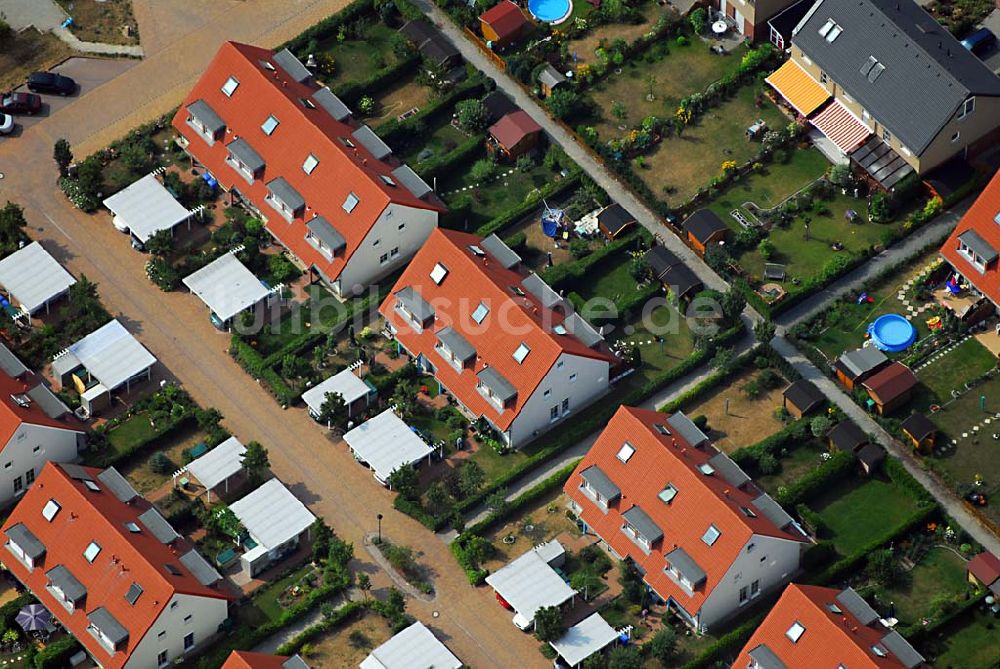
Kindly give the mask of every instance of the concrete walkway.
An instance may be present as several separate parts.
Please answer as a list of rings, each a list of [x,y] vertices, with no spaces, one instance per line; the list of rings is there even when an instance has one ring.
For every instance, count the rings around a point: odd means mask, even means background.
[[[275,654],[278,648],[290,641],[307,629],[317,624],[323,620],[322,606],[319,605],[303,617],[282,629],[253,648],[253,652]],[[342,593],[329,602],[338,609],[352,601],[361,600],[361,592],[353,588],[348,591],[346,598]]]
[[[84,41],[79,39],[67,28],[63,28],[63,23],[70,16],[53,0],[0,0],[0,9],[10,26],[17,31],[33,28],[41,32],[50,32],[76,51],[89,54],[119,56],[142,57],[145,53],[140,45],[119,45]]]
[[[144,49],[139,45],[123,45],[83,41],[78,38],[68,29],[60,26],[52,31],[59,39],[75,50],[84,53],[97,55],[124,56],[140,58],[144,56]]]

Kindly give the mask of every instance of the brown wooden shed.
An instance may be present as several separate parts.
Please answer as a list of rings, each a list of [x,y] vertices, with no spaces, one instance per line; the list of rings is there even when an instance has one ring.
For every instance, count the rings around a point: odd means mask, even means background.
[[[908,436],[916,450],[921,453],[928,454],[932,452],[936,440],[938,429],[935,423],[924,415],[919,413],[914,413],[902,422],[901,427],[902,431]]]
[[[894,361],[877,373],[872,376],[862,384],[873,402],[875,410],[881,415],[888,415],[908,402],[919,381],[915,374],[903,363]]]

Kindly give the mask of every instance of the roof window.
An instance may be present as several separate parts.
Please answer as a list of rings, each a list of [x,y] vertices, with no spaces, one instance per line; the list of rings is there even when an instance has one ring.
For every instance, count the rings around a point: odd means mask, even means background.
[[[556,325],[553,327],[553,331],[555,334],[562,335],[566,335],[567,331],[565,327],[564,326],[560,324],[561,325]]]
[[[134,606],[143,592],[143,588],[137,583],[133,582],[125,595],[125,599],[130,605]]]
[[[51,523],[61,509],[61,506],[54,499],[50,499],[45,505],[42,510],[43,519]]]
[[[785,633],[786,637],[794,643],[797,643],[805,631],[805,627],[799,622],[795,621]]]
[[[356,207],[360,201],[357,195],[352,192],[350,192],[345,199],[344,204],[343,202],[342,207],[347,213],[351,213]]]
[[[511,292],[520,297],[525,297],[526,295],[523,289],[513,284],[510,288]],[[998,214],[998,219],[1000,219],[1000,214]],[[1000,220],[997,222],[1000,223]]]
[[[472,318],[476,324],[481,324],[485,319],[489,312],[488,306],[481,301],[475,310],[472,315]]]
[[[303,171],[307,174],[311,174],[318,165],[320,161],[314,155],[310,153],[305,160],[302,166]]]
[[[672,484],[668,483],[664,489],[658,494],[658,498],[665,503],[668,504],[676,497],[678,491]]]
[[[485,257],[486,255],[485,251],[477,245],[469,245],[468,247],[471,252],[478,257]]]
[[[619,450],[617,454],[617,458],[624,463],[627,463],[634,454],[636,449],[629,442],[625,442]]]
[[[300,98],[300,102],[305,108],[310,109],[316,109],[316,105],[310,99],[306,98]]]
[[[238,87],[240,83],[235,77],[230,76],[223,85],[221,89],[224,94],[228,97],[232,96]]]
[[[880,644],[876,644],[871,647],[872,652],[877,656],[881,658],[884,658],[888,656],[888,651],[885,647]]]
[[[89,479],[84,479],[83,482],[88,489],[95,492],[100,492],[100,487],[93,481]]]
[[[709,546],[712,546],[718,539],[721,535],[721,532],[713,525],[709,525],[706,531],[702,537],[702,541]]]
[[[274,115],[269,115],[261,127],[264,133],[270,136],[279,125],[279,121]]]
[[[174,565],[169,563],[165,563],[164,567],[167,572],[174,576],[181,576],[182,574],[178,568]]]
[[[379,175],[380,179],[387,185],[390,186],[395,187],[396,185],[395,181],[390,177],[386,175]]]
[[[440,285],[448,273],[448,269],[440,263],[436,263],[429,276],[436,285]]]
[[[91,541],[85,550],[84,549],[83,555],[88,562],[93,563],[94,561],[101,551],[101,546],[94,541]]]
[[[670,436],[672,434],[670,430],[664,425],[659,423],[655,423],[654,428],[662,435]]]
[[[828,19],[826,23],[818,30],[820,36],[824,37],[826,41],[831,43],[835,41],[843,31],[842,27],[832,19]]]
[[[715,469],[711,465],[707,463],[702,464],[697,467],[704,475],[709,476],[713,475],[715,473]]]
[[[756,518],[757,514],[750,508],[745,506],[741,506],[740,509],[742,513],[746,516],[750,518]]]
[[[530,352],[530,348],[522,341],[513,354],[514,360],[520,364],[522,364]]]
[[[140,527],[136,523],[132,522],[127,522],[129,523],[125,523],[125,527],[132,533],[140,533],[141,531]]]
[[[827,603],[827,608],[833,613],[837,615],[842,614],[842,610],[837,604],[833,603]]]
[[[994,222],[997,222],[995,223],[1000,224],[1000,212],[998,212],[994,217]]]
[[[265,69],[272,72],[276,71],[275,65],[266,60],[260,60],[260,65]]]

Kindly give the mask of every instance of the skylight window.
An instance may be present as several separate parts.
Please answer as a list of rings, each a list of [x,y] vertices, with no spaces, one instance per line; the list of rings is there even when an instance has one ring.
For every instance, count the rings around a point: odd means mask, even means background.
[[[658,494],[658,498],[665,503],[668,504],[676,497],[678,490],[671,484],[667,484],[667,486]]]
[[[706,545],[712,546],[718,539],[721,535],[721,532],[713,525],[709,525],[706,531],[702,536],[702,540]]]
[[[395,181],[393,179],[386,175],[379,175],[380,179],[387,185],[395,187],[396,185]]]
[[[100,492],[100,487],[93,481],[88,479],[84,479],[83,481],[86,487],[90,490],[96,492]]]
[[[303,171],[307,174],[311,174],[318,165],[320,161],[313,154],[309,154],[305,160],[302,166]]]
[[[530,352],[530,348],[524,343],[522,341],[513,354],[514,360],[520,364],[522,364],[527,356]]]
[[[553,328],[553,332],[556,334],[561,335],[565,335],[568,333],[567,332],[566,328],[562,325],[556,325]]]
[[[130,605],[134,606],[143,592],[143,588],[137,583],[133,582],[125,595],[125,599]]]
[[[478,324],[481,324],[488,314],[489,313],[489,309],[486,304],[481,302],[477,307],[473,313],[472,316],[473,321]]]
[[[485,257],[486,255],[485,251],[477,245],[469,245],[469,250],[475,255],[479,257]]]
[[[513,284],[510,288],[511,292],[520,297],[525,297],[525,291],[518,286],[513,286]],[[998,223],[1000,223],[1000,213],[998,213]]]
[[[233,95],[240,83],[235,77],[230,76],[223,85],[221,89],[224,94],[228,97],[230,97]]]
[[[795,643],[799,640],[805,631],[805,627],[797,621],[795,621],[785,634],[788,639]]]
[[[746,516],[750,518],[756,518],[757,514],[750,508],[745,506],[741,506],[740,509],[742,513]]]
[[[869,82],[874,83],[880,75],[885,69],[884,65],[880,63],[876,63],[872,68],[867,77]]]
[[[1000,212],[998,212],[994,217],[994,219],[993,219],[995,223],[1000,224]]]
[[[42,510],[43,519],[51,523],[61,509],[61,507],[54,499],[50,499],[45,505]]]
[[[300,102],[305,108],[310,109],[316,109],[316,105],[310,99],[306,98],[300,98]]]
[[[842,33],[842,28],[832,19],[828,19],[818,31],[820,36],[824,37],[827,42],[832,42]]]
[[[260,65],[265,69],[272,72],[277,71],[274,65],[268,61],[264,60],[260,60]]]
[[[129,522],[124,525],[131,533],[140,533],[141,531],[140,527],[136,523],[132,522]]]
[[[347,195],[342,207],[347,213],[351,213],[360,202],[359,197],[352,192]]]
[[[831,43],[835,41],[839,36],[843,30],[840,26],[835,24],[828,34],[826,36],[826,40]]]
[[[181,576],[182,574],[178,568],[172,564],[168,563],[163,566],[167,572],[174,576]]]
[[[842,613],[842,609],[838,605],[834,603],[828,603],[827,608],[833,613],[838,615]]]
[[[263,131],[266,135],[271,135],[278,126],[280,121],[273,115],[269,115],[261,127]]]
[[[715,473],[715,469],[711,465],[707,463],[702,464],[697,467],[704,475],[709,476],[713,475]]]
[[[880,644],[876,644],[871,647],[872,652],[877,656],[881,658],[884,658],[888,656],[888,652],[886,648]]]
[[[669,429],[664,425],[659,423],[655,423],[654,427],[660,434],[669,436],[671,433]]]
[[[617,458],[624,463],[627,463],[632,456],[633,456],[635,452],[635,447],[626,441],[617,453]]]
[[[820,35],[825,38],[835,24],[835,23],[832,19],[828,19],[822,27],[818,31]]]
[[[448,273],[448,269],[440,263],[436,263],[429,276],[436,285],[440,285]]]
[[[92,540],[83,553],[83,555],[88,562],[93,563],[94,561],[101,551],[101,546]]]

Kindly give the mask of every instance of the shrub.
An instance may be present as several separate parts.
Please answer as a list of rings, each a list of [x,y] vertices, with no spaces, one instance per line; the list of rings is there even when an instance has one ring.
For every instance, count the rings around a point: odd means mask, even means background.
[[[705,30],[707,23],[707,11],[702,7],[698,7],[690,13],[688,18],[692,31],[697,35],[701,35]]]
[[[677,45],[682,47],[687,45],[691,42],[686,36],[681,35],[676,38]]]
[[[152,471],[157,474],[165,475],[170,473],[174,469],[174,465],[166,454],[161,451],[159,451],[152,456],[149,464]]]
[[[476,133],[481,131],[486,127],[487,121],[487,113],[482,101],[478,99],[467,99],[457,103],[455,108],[459,125],[468,132]]]
[[[781,467],[777,458],[772,453],[763,453],[758,459],[757,464],[757,468],[760,474],[765,475],[769,475],[777,473]]]

